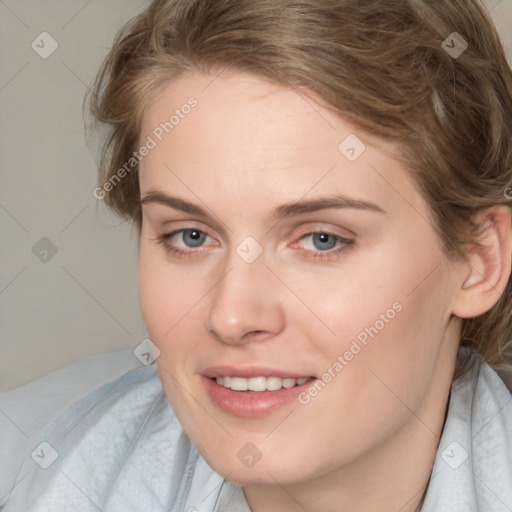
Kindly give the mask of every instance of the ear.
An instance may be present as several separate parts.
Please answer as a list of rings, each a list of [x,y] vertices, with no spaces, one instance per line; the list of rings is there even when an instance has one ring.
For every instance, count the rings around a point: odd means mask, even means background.
[[[453,314],[461,318],[473,318],[485,313],[497,303],[505,289],[511,274],[512,258],[512,213],[510,208],[506,206],[497,206],[479,213],[476,219],[480,227],[477,240],[467,251],[465,268],[460,285],[461,290],[455,299]]]

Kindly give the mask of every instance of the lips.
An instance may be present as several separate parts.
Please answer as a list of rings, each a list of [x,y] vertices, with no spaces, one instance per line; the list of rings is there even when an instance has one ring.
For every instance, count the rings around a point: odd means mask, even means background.
[[[247,378],[264,376],[262,377],[277,377],[283,379],[293,379],[298,380],[302,378],[306,378],[313,377],[309,374],[302,374],[274,368],[260,366],[242,367],[229,366],[219,366],[211,367],[202,372],[203,376],[214,379],[218,376],[225,377],[236,377]]]
[[[311,384],[315,380],[314,376],[294,373],[277,369],[261,367],[238,368],[227,366],[216,366],[208,369],[202,373],[202,379],[208,395],[215,405],[228,414],[250,418],[256,418],[268,415],[287,406],[295,400],[298,394]]]

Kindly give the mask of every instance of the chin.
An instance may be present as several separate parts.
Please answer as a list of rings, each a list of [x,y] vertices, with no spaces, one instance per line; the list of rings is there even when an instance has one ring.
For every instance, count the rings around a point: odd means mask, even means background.
[[[222,454],[211,453],[202,455],[212,469],[228,480],[239,486],[270,485],[275,485],[276,481],[283,485],[296,484],[314,477],[310,470],[310,463],[303,457],[299,455],[291,460],[279,456],[279,451],[274,449],[268,456],[261,454],[259,460],[256,450],[247,443],[231,457],[226,457],[226,451]],[[291,448],[285,452],[292,453],[298,453]],[[308,469],[307,474],[304,469]],[[253,457],[251,461],[251,452]]]

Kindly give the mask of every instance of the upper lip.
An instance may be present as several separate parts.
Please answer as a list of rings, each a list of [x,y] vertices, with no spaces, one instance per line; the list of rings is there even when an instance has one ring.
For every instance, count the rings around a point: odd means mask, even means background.
[[[242,367],[229,366],[220,366],[210,367],[203,371],[202,375],[208,378],[214,378],[218,376],[239,377],[245,378],[258,377],[279,377],[283,379],[288,378],[297,380],[303,378],[308,378],[313,376],[311,374],[299,373],[273,368],[260,366]]]

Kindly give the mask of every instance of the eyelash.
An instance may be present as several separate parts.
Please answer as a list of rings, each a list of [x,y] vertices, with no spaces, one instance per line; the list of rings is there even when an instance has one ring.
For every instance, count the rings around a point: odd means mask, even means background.
[[[157,243],[163,245],[165,251],[170,254],[179,258],[186,257],[192,257],[190,258],[200,257],[202,252],[205,252],[200,250],[201,246],[196,250],[192,249],[190,250],[186,250],[173,246],[169,244],[169,240],[175,236],[186,231],[195,231],[206,234],[206,232],[198,229],[192,228],[184,228],[168,233],[167,233],[158,236],[156,240]]]
[[[352,250],[355,245],[355,241],[327,231],[318,230],[305,233],[298,239],[300,241],[311,235],[320,234],[328,235],[334,237],[337,244],[341,243],[342,245],[336,249],[332,249],[325,251],[302,250],[304,257],[322,261],[335,259],[343,253]],[[170,245],[168,241],[175,236],[186,231],[196,231],[209,236],[205,231],[193,228],[183,228],[178,230],[160,235],[156,239],[156,243],[163,245],[166,252],[172,255],[180,258],[185,257],[192,257],[190,258],[200,257],[202,252],[200,245],[195,251],[194,249],[186,250]]]
[[[309,258],[313,260],[326,261],[334,261],[344,253],[353,249],[355,245],[355,241],[327,231],[323,231],[312,231],[304,234],[298,239],[300,241],[309,236],[317,234],[322,234],[334,237],[336,244],[341,244],[339,247],[325,251],[300,249],[303,257]]]

